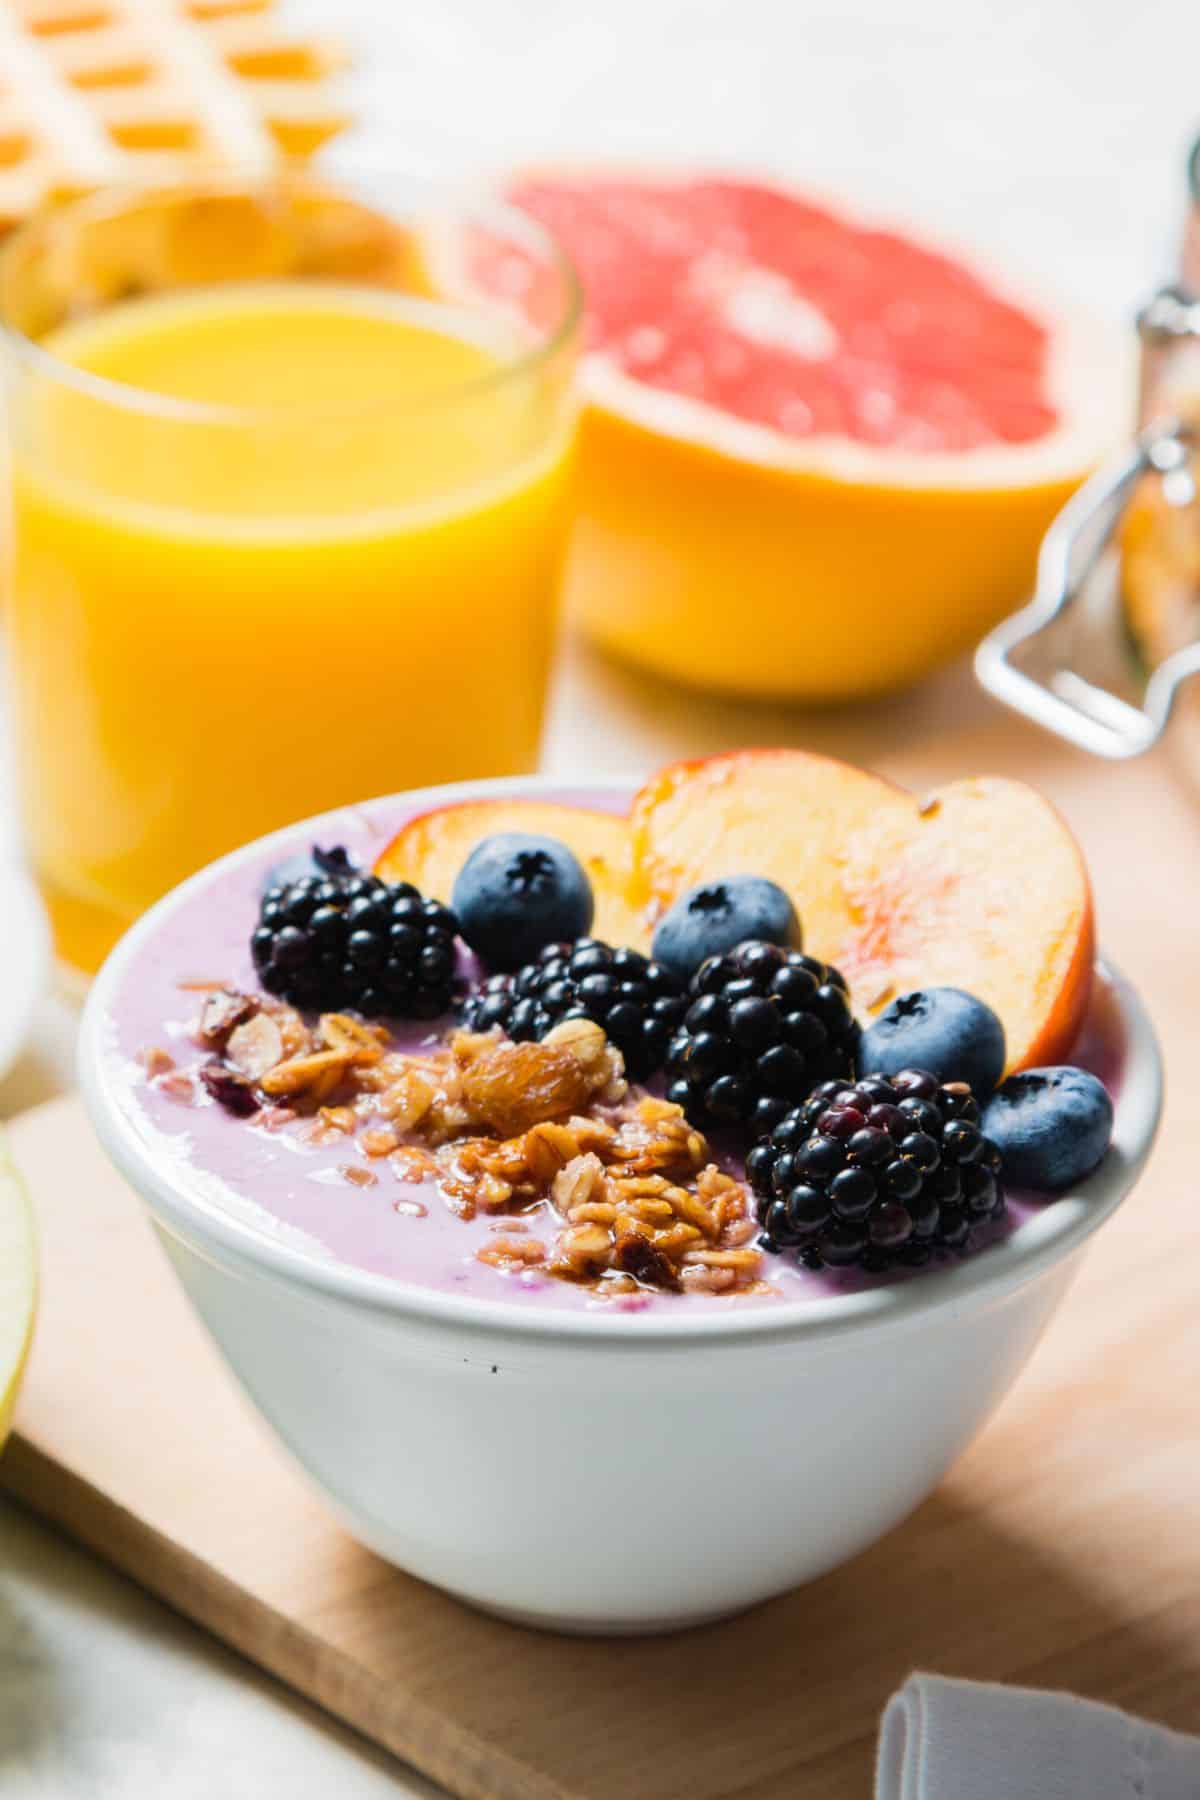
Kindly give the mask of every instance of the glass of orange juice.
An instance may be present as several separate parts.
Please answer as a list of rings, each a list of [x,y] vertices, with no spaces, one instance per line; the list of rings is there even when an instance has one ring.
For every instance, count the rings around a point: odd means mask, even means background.
[[[87,974],[147,904],[211,857],[292,818],[381,792],[483,774],[523,773],[536,764],[569,500],[578,289],[570,267],[541,227],[503,206],[452,204],[403,180],[290,173],[89,196],[46,213],[11,237],[0,254],[0,313],[6,344],[9,513],[5,571],[17,781],[27,840],[65,964]],[[482,256],[488,283],[471,280]]]

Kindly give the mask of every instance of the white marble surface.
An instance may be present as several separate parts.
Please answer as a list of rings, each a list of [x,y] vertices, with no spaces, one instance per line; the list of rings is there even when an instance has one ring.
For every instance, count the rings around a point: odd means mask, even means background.
[[[438,1790],[350,1733],[334,1725],[202,1634],[24,1514],[7,1505],[0,1513],[0,1788],[6,1800],[265,1800],[271,1796],[340,1796],[345,1800],[383,1800],[384,1796],[434,1797]]]
[[[372,41],[356,84],[376,144],[389,143],[396,156],[453,174],[548,153],[725,158],[864,189],[957,228],[1041,271],[1056,286],[1123,316],[1167,266],[1181,212],[1183,150],[1200,121],[1200,12],[1178,0],[1008,0],[824,0],[604,0],[288,0],[293,14]],[[0,1789],[6,1800],[317,1800],[434,1793],[421,1779],[354,1741],[125,1583],[11,1508],[0,1508]],[[553,770],[642,770],[667,756],[741,741],[838,740],[836,715],[817,725],[783,709],[764,711],[669,694],[576,654],[562,670],[546,750]],[[71,1020],[48,1005],[29,1056],[0,1087],[0,1114],[10,1114],[69,1079]],[[930,694],[923,723],[964,700],[961,677]],[[898,741],[914,720],[910,702],[891,715]]]

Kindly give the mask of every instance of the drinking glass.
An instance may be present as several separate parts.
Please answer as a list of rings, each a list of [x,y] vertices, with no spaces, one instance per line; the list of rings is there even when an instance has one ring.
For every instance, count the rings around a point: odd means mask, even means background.
[[[125,927],[165,890],[213,857],[296,817],[390,791],[469,777],[524,773],[536,765],[569,507],[579,289],[568,262],[542,228],[512,208],[440,195],[403,177],[308,172],[97,193],[44,213],[11,237],[0,254],[8,445],[6,577],[16,782],[29,852],[66,965],[90,973]]]

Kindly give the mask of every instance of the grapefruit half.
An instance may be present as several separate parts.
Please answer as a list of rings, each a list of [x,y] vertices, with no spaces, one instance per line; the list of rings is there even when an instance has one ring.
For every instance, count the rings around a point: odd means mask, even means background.
[[[826,701],[897,688],[971,644],[1027,595],[1043,530],[1122,427],[1127,392],[1122,338],[1090,318],[1053,307],[958,255],[836,205],[739,178],[547,169],[513,176],[505,196],[548,226],[581,272],[588,311],[579,479],[580,513],[568,565],[568,596],[585,628],[601,645],[656,672],[711,689]],[[510,247],[480,245],[471,278],[537,315],[538,280]]]

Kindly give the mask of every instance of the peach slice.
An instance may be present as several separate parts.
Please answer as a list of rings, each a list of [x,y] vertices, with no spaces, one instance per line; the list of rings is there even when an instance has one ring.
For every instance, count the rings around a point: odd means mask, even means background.
[[[410,880],[429,896],[449,902],[454,882],[469,853],[482,838],[499,832],[519,831],[552,836],[567,844],[586,870],[595,895],[594,935],[615,945],[647,950],[650,936],[643,918],[630,902],[631,836],[627,817],[549,802],[513,800],[468,802],[418,816],[402,828],[377,859],[374,872],[387,882]]]
[[[1023,783],[989,778],[960,781],[922,800],[845,764],[792,751],[747,751],[674,766],[653,779],[638,796],[633,811],[637,895],[655,916],[679,891],[699,881],[737,872],[763,873],[786,888],[801,914],[806,949],[843,969],[860,1016],[868,1017],[896,994],[935,983],[963,987],[993,1006],[1005,1025],[1010,1069],[1060,1060],[1068,1054],[1087,1010],[1094,962],[1093,912],[1086,867],[1070,833],[1049,804]]]
[[[654,921],[680,892],[698,883],[740,873],[758,874],[775,881],[792,895],[801,917],[806,947],[819,956],[843,941],[852,923],[839,871],[848,839],[880,818],[908,819],[912,811],[911,797],[903,790],[849,764],[789,749],[750,749],[667,765],[642,788],[632,807],[636,899]]]
[[[1073,836],[1049,803],[1024,783],[985,776],[960,781],[911,803],[908,821],[882,815],[847,844],[841,879],[853,922],[845,937],[828,952],[847,976],[861,1012],[876,1010],[892,996],[918,986],[951,985],[967,989],[992,1006],[1005,1025],[1009,1071],[1067,1059],[1089,1006],[1095,959],[1093,906],[1086,866]]]

